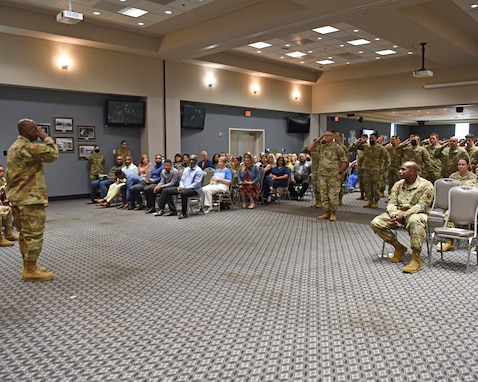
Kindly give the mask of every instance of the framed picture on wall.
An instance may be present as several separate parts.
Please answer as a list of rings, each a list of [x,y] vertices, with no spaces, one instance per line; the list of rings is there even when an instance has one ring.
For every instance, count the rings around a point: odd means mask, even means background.
[[[60,153],[70,153],[74,152],[74,146],[73,137],[55,137],[55,142],[57,145]]]
[[[50,135],[50,124],[48,123],[39,123],[38,126],[48,135]]]
[[[73,118],[67,117],[54,117],[55,130],[56,132],[71,133],[73,132]]]
[[[89,125],[78,125],[77,130],[78,128],[78,140],[83,141],[94,141],[95,139],[95,126]]]
[[[79,144],[78,147],[78,159],[82,159],[86,160],[94,151],[95,145],[93,144]]]

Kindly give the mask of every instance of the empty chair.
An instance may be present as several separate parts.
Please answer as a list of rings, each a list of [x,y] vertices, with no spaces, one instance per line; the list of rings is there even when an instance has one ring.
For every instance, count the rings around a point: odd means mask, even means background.
[[[465,240],[468,242],[467,249],[467,257],[466,270],[468,273],[469,267],[472,243],[474,239],[476,245],[477,231],[478,197],[478,188],[466,186],[458,186],[450,189],[448,195],[448,214],[445,219],[444,226],[435,228],[431,238],[432,243],[435,238],[441,241],[444,239]],[[452,221],[456,226],[467,227],[465,228],[447,227],[448,221]],[[429,265],[431,265],[431,249],[429,256]],[[441,258],[443,261],[443,251],[441,251]],[[477,260],[478,263],[478,255]]]

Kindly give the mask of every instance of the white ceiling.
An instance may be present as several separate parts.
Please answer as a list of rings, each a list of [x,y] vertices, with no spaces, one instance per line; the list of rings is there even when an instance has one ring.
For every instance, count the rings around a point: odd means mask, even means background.
[[[337,0],[331,1],[301,0],[75,0],[71,2],[73,11],[84,13],[84,21],[76,25],[56,24],[55,15],[70,6],[66,0],[3,0],[0,6],[0,32],[21,34],[53,39],[59,36],[89,46],[105,46],[109,48],[168,59],[192,61],[304,83],[317,83],[364,76],[372,71],[382,75],[399,71],[411,72],[421,67],[421,43],[426,42],[425,67],[434,71],[463,67],[478,66],[478,8],[471,8],[478,0]],[[349,111],[368,119],[395,122],[433,121],[446,122],[461,120],[478,121],[478,109],[476,105],[440,105],[424,110]],[[117,12],[124,7],[135,7],[149,12],[137,19],[122,15]],[[337,32],[321,35],[312,29],[328,25],[338,28]],[[272,46],[259,50],[247,45],[259,41],[266,42]],[[370,43],[354,47],[348,41],[365,38]],[[390,48],[397,53],[381,56],[375,52]],[[285,54],[298,51],[305,54],[299,58],[292,58]],[[456,106],[464,106],[464,112],[456,113]],[[334,62],[330,64],[316,63],[326,59]],[[173,11],[170,16],[164,11]]]

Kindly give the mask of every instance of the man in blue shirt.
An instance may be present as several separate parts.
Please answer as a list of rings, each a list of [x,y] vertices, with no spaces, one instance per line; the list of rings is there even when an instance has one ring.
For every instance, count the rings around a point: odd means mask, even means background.
[[[136,200],[141,200],[140,191],[143,190],[146,201],[146,213],[154,213],[154,203],[155,197],[153,197],[153,191],[156,186],[160,181],[163,168],[163,157],[159,154],[155,154],[155,166],[151,170],[149,178],[146,183],[142,188],[141,186],[133,187],[133,193]]]
[[[160,212],[164,210],[166,203],[168,204],[170,212],[164,216],[176,216],[177,213],[173,198],[173,195],[180,195],[181,199],[181,213],[179,216],[179,220],[187,217],[188,198],[192,196],[199,196],[201,192],[204,173],[201,168],[197,164],[197,155],[190,155],[189,166],[184,169],[179,185],[179,187],[170,187],[163,190],[160,197],[159,204]]]
[[[200,156],[201,156],[201,160],[198,164],[199,167],[203,170],[210,167],[210,168],[214,168],[214,166],[213,162],[209,159],[208,158],[208,153],[205,151],[201,151]]]

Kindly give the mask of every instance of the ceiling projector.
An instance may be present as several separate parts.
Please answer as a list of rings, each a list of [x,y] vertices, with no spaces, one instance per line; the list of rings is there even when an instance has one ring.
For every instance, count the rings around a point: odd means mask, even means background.
[[[57,14],[56,18],[57,22],[67,24],[76,24],[82,21],[83,21],[83,14],[78,12],[76,12],[69,10],[64,10]]]
[[[413,71],[413,77],[418,78],[426,78],[433,77],[433,71],[425,69],[419,69],[421,70],[417,70]]]

